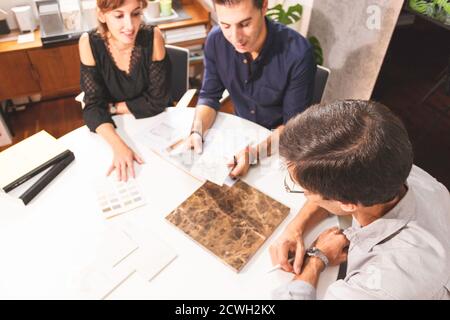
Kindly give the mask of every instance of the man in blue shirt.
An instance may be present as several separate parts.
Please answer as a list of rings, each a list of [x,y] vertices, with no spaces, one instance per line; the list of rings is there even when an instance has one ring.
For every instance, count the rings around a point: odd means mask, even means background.
[[[274,131],[271,136],[264,144],[264,148],[270,156],[270,141],[277,139],[289,119],[306,109],[311,103],[316,66],[312,47],[307,40],[294,30],[266,18],[267,0],[213,0],[219,23],[209,34],[205,44],[204,55],[205,73],[194,120],[190,136],[186,139],[187,147],[201,153],[204,133],[213,125],[216,114],[220,107],[220,99],[225,89],[229,91],[234,107],[236,115],[259,124]],[[230,163],[232,179],[246,174],[251,163],[257,161],[262,146],[246,147],[236,155],[233,163]]]

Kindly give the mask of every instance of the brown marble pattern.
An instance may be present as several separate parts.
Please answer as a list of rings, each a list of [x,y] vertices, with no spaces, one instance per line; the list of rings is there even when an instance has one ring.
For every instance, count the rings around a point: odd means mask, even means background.
[[[286,217],[289,213],[290,209],[242,181],[237,181],[233,187],[221,186],[207,182],[170,214],[165,218],[186,233],[194,240],[206,248],[235,270],[239,272],[276,228]]]

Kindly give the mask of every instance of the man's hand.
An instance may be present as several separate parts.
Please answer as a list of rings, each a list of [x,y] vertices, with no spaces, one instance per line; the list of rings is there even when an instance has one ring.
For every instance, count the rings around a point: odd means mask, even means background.
[[[180,145],[179,146],[175,147],[172,152],[176,154],[185,152],[189,150],[194,150],[197,154],[201,154],[202,153],[203,145],[203,139],[199,132],[192,132],[182,143],[176,143]]]
[[[305,249],[303,240],[303,236],[301,232],[288,227],[276,242],[269,249],[273,265],[280,264],[282,269],[288,272],[294,272],[299,275],[302,266],[305,253]],[[295,257],[293,265],[289,264],[288,257],[290,252],[295,253]]]
[[[333,227],[321,233],[315,242],[314,246],[321,250],[325,254],[329,261],[330,266],[338,265],[347,260],[347,248],[349,244],[349,241],[339,228]]]
[[[244,176],[248,173],[252,159],[257,159],[257,150],[249,146],[248,146],[233,157],[235,158],[226,165],[232,169],[230,173],[230,177],[234,179]]]
[[[348,240],[339,228],[333,227],[321,233],[313,245],[314,246],[323,252],[328,259],[330,267],[331,266],[337,265],[347,260],[347,251],[346,249],[349,244]],[[317,257],[310,257],[308,256],[305,261],[304,266],[300,274],[294,277],[295,280],[302,280],[309,283],[314,287],[316,287],[321,273],[324,269],[325,265],[321,259]]]

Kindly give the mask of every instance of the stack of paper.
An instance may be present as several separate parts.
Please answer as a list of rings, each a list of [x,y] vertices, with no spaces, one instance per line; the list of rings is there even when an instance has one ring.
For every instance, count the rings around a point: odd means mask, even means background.
[[[196,26],[186,27],[163,31],[166,43],[168,44],[180,42],[197,39],[206,38],[206,29],[205,25],[198,25]]]
[[[90,265],[85,268],[81,275],[80,284],[80,288],[84,295],[93,299],[106,299],[111,293],[122,285],[127,280],[135,274],[141,277],[146,281],[150,281],[177,256],[172,249],[155,237],[148,233],[143,237],[137,237],[137,241],[124,232],[113,227],[109,227],[103,235],[102,240],[103,240],[97,248],[97,255],[95,260]]]
[[[179,122],[184,118],[174,116],[177,112],[182,117],[183,111],[176,111],[159,116],[159,121],[140,134],[140,141],[167,160],[179,168],[200,179],[205,179],[221,186],[229,175],[231,169],[228,165],[233,159],[234,155],[253,143],[252,137],[241,130],[233,128],[225,129],[210,129],[204,139],[202,153],[198,154],[193,150],[187,148],[183,140],[189,133],[184,126]]]

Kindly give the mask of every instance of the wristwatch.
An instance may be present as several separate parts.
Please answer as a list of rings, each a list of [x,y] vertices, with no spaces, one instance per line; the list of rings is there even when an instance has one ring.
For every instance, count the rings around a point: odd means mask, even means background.
[[[117,108],[115,104],[116,103],[110,103],[109,106],[109,110],[110,114],[115,115],[117,112]]]
[[[326,268],[329,262],[329,261],[325,254],[319,249],[315,247],[312,247],[306,250],[306,255],[313,257],[317,257],[322,260],[323,263]]]

